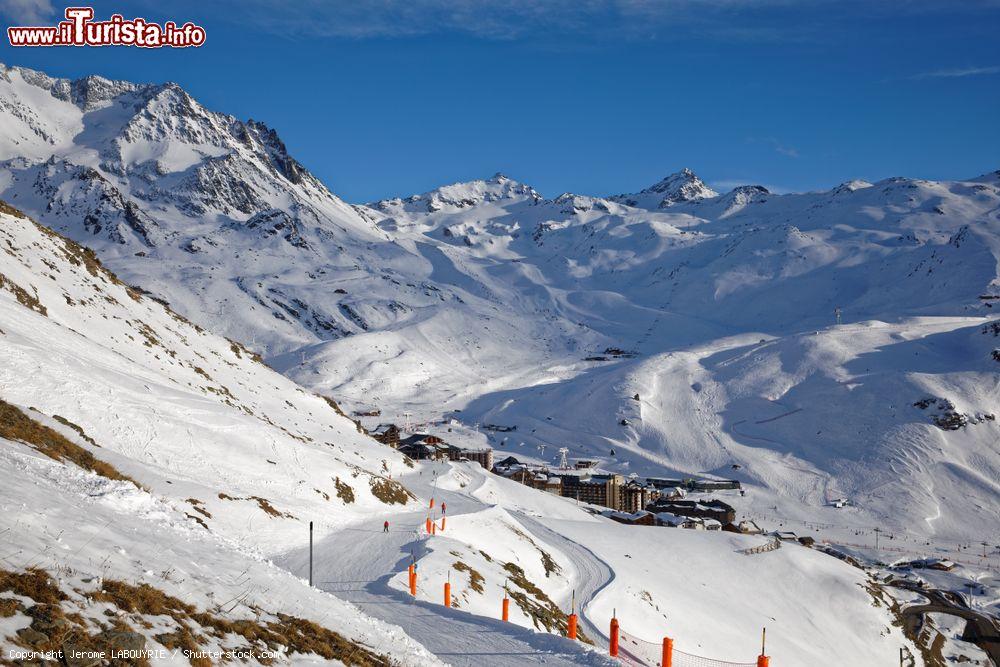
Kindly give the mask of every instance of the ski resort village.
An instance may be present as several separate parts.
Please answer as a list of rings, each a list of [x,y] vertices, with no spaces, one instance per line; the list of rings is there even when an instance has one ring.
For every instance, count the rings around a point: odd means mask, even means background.
[[[51,76],[35,69],[2,64],[0,81],[0,665],[113,665],[320,664],[369,666],[934,667],[997,665],[1000,651],[1000,170],[932,180],[895,176],[830,184],[813,192],[785,193],[751,182],[712,186],[678,163],[660,180],[613,195],[546,192],[501,173],[377,201],[347,202],[297,160],[274,128],[214,110],[178,84]]]

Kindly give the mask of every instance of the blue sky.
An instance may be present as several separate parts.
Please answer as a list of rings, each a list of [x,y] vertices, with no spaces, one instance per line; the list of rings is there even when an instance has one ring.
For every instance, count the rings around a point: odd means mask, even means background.
[[[277,130],[293,154],[340,196],[354,202],[423,191],[445,183],[505,173],[552,197],[564,191],[601,195],[638,190],[687,165],[719,189],[756,182],[781,191],[827,188],[852,178],[878,179],[898,175],[937,179],[971,177],[1000,167],[1000,0],[933,1],[775,0],[511,0],[488,3],[470,0],[375,0],[331,1],[158,2],[142,1],[94,2],[98,19],[115,12],[155,20],[195,21],[208,29],[206,46],[181,51],[116,48],[14,50],[3,40],[0,62],[38,68],[57,76],[77,77],[92,73],[138,81],[177,81],[209,108],[263,121]],[[0,0],[2,22],[55,21],[65,5],[49,0]]]

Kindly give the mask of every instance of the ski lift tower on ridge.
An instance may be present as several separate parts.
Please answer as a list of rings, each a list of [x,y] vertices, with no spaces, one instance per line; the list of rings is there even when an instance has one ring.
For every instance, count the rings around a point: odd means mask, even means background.
[[[568,451],[569,451],[567,447],[562,447],[558,450],[560,455],[559,464],[559,468],[565,470],[569,469],[568,458]]]

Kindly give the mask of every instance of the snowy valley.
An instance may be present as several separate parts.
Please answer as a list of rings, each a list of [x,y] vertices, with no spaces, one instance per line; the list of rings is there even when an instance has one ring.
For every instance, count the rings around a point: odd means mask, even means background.
[[[358,664],[606,664],[610,619],[621,621],[623,661],[655,666],[662,637],[673,637],[681,666],[688,655],[755,665],[764,626],[772,665],[894,665],[944,665],[947,655],[989,663],[987,649],[959,638],[964,628],[950,615],[912,628],[900,607],[934,598],[889,584],[891,579],[924,580],[934,589],[968,591],[971,610],[994,620],[1000,611],[1000,328],[1000,172],[945,183],[903,178],[845,183],[827,191],[778,195],[752,184],[719,194],[687,168],[637,192],[603,197],[568,193],[549,198],[504,174],[368,204],[345,203],[294,159],[273,129],[206,109],[177,85],[53,79],[39,71],[0,66],[0,320],[0,545],[0,643],[49,649],[136,646],[167,651],[162,664],[188,664],[175,649],[271,651],[277,661]],[[623,477],[737,481],[739,489],[699,496],[721,498],[766,531],[793,531],[816,548],[790,541],[758,554],[773,537],[625,524],[601,516],[601,508],[529,488],[467,461],[414,461],[366,434],[383,422],[535,466],[556,467],[559,450]],[[956,569],[942,573],[893,566],[922,558],[948,559]],[[574,610],[588,643],[563,638]],[[513,603],[510,624],[497,620],[506,589]],[[415,562],[421,583],[413,596],[405,572]],[[314,526],[314,587],[309,585],[310,524]],[[455,604],[440,604],[445,581]]]

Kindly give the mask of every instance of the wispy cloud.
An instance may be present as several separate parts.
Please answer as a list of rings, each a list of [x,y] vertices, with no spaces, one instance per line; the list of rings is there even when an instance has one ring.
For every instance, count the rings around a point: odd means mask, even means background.
[[[273,0],[243,0],[239,14],[240,20],[249,20],[264,29],[281,34],[357,38],[390,38],[452,33],[465,34],[484,39],[507,40],[533,35],[591,35],[596,37],[657,36],[675,34],[674,28],[682,27],[697,34],[713,33],[728,39],[775,39],[774,22],[765,20],[758,14],[774,8],[791,8],[834,2],[830,0],[547,0],[506,0],[502,2],[488,2],[484,0],[356,0],[352,2],[329,2],[325,0],[299,0],[295,3],[277,3]],[[795,31],[783,31],[783,38],[789,38]]]
[[[960,78],[974,76],[978,76],[1000,74],[1000,66],[979,66],[975,67],[971,67],[937,70],[919,73],[908,78],[915,79],[942,78]]]
[[[503,0],[357,0],[349,1],[301,0],[291,3],[274,0],[241,0],[238,13],[230,11],[227,2],[199,4],[203,11],[217,10],[219,17],[253,24],[269,32],[292,36],[300,35],[362,39],[407,37],[454,33],[485,39],[508,40],[534,35],[555,36],[587,36],[595,39],[701,37],[732,41],[814,41],[825,37],[832,16],[840,15],[881,17],[942,12],[995,12],[1000,0],[965,0],[958,9],[954,0],[901,0],[881,3],[862,0]],[[142,4],[163,5],[155,0],[131,0]]]
[[[0,0],[0,15],[12,24],[23,25],[41,25],[50,23],[54,13],[54,9],[50,0]]]
[[[747,142],[767,145],[775,152],[781,155],[792,158],[798,158],[800,154],[798,148],[791,146],[785,144],[774,137],[748,137]]]

